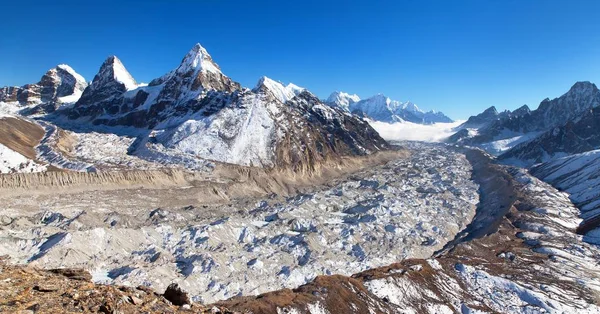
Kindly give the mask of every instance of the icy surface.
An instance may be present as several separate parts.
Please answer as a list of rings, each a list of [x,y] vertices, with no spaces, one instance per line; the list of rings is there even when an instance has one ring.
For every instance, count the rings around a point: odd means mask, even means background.
[[[564,193],[560,192],[522,170],[506,168],[515,180],[520,201],[535,204],[537,208],[519,210],[511,220],[519,227],[509,224],[504,225],[502,235],[479,239],[484,244],[466,243],[456,251],[428,260],[426,265],[420,261],[408,269],[397,273],[391,271],[382,278],[366,281],[365,286],[372,293],[396,307],[398,313],[422,313],[600,313],[600,308],[594,302],[600,289],[599,267],[597,261],[600,250],[595,246],[584,242],[581,236],[575,234],[573,229],[579,222],[578,211]],[[514,233],[525,248],[509,244],[507,236]],[[515,250],[498,253],[498,248]],[[540,254],[546,258],[539,259]]]
[[[10,236],[0,231],[0,235],[12,238],[0,244],[0,254],[9,254],[17,261],[30,262],[48,267],[84,267],[98,274],[107,273],[113,283],[132,285],[150,285],[160,291],[175,280],[198,301],[209,302],[242,294],[250,295],[286,287],[294,287],[312,280],[316,275],[340,273],[348,275],[373,267],[382,266],[410,257],[427,257],[441,247],[470,221],[478,200],[477,187],[470,179],[470,165],[463,156],[440,146],[414,145],[414,150],[410,158],[396,160],[311,192],[288,198],[276,197],[248,202],[236,202],[229,206],[179,207],[153,205],[165,199],[164,193],[175,199],[194,198],[194,188],[165,191],[129,191],[126,199],[113,194],[104,194],[100,197],[95,193],[52,197],[45,201],[39,198],[32,202],[46,204],[41,212],[35,205],[27,215],[55,217],[44,219],[34,218],[36,226],[43,229],[42,233],[33,233],[29,227],[14,226]],[[32,200],[18,197],[7,204],[6,214],[14,218],[24,213]],[[15,245],[21,247],[19,251],[10,250]]]

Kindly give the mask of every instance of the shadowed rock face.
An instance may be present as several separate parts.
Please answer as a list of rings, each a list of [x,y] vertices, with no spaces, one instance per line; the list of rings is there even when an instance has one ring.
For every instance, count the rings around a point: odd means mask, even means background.
[[[135,84],[135,82],[129,73],[126,71],[121,62],[117,57],[111,56],[103,63],[99,71],[90,85],[84,91],[80,99],[78,100],[73,109],[69,114],[69,118],[77,118],[83,116],[99,116],[105,114],[117,114],[122,101],[122,94],[127,91],[127,84]],[[117,77],[118,71],[122,72],[122,78]]]
[[[68,96],[79,95],[86,88],[87,84],[83,78],[67,65],[59,65],[45,73],[37,84],[29,84],[19,87],[4,87],[0,88],[0,102],[11,103],[15,103],[16,106],[24,108],[22,114],[27,115],[31,114],[52,112],[58,108],[62,103],[67,102],[75,101],[78,96],[76,96],[72,99],[60,99]]]
[[[498,158],[505,160],[513,158],[525,161],[529,164],[541,163],[547,161],[554,156],[558,154],[576,154],[600,148],[600,106],[586,111],[579,119],[568,121],[565,125],[551,129],[533,140],[515,147]]]
[[[552,100],[546,99],[541,102],[538,108],[532,111],[527,106],[523,106],[511,112],[507,111],[498,113],[493,106],[477,116],[473,116],[466,122],[457,128],[457,132],[449,138],[448,142],[480,147],[493,154],[502,155],[500,158],[520,165],[529,166],[537,162],[548,161],[556,152],[571,153],[577,153],[587,149],[598,148],[592,144],[595,140],[588,140],[595,127],[593,111],[600,106],[600,92],[594,83],[586,82],[576,82],[568,92],[561,96]]]
[[[315,96],[308,92],[304,91],[287,103],[286,114],[289,116],[285,118],[290,124],[283,139],[277,145],[276,159],[279,166],[285,166],[290,165],[295,168],[304,165],[313,165],[317,162],[330,158],[337,158],[343,156],[358,156],[389,148],[388,143],[380,137],[378,133],[365,121],[325,105]]]

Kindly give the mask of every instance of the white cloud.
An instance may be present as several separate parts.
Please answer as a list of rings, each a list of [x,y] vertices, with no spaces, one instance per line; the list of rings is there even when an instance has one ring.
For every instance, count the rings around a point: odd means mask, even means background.
[[[370,121],[371,126],[385,139],[389,141],[395,141],[408,140],[415,141],[438,142],[442,141],[454,133],[453,129],[465,121],[458,121],[451,123],[438,123],[431,125],[425,125],[408,122],[400,122],[391,124],[377,121]]]

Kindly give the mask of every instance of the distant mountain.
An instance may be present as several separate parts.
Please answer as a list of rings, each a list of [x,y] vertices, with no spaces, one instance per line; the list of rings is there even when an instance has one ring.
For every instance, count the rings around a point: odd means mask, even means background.
[[[531,141],[520,144],[498,157],[502,160],[510,160],[517,161],[524,165],[530,165],[545,162],[555,157],[561,157],[567,155],[581,153],[593,150],[600,148],[600,107],[595,107],[587,111],[577,118],[572,120],[567,121],[565,125],[553,128],[543,133]]]
[[[342,92],[334,92],[327,98],[326,103],[331,106],[378,121],[390,123],[407,121],[410,122],[424,124],[429,124],[441,122],[454,122],[442,113],[433,110],[426,112],[421,110],[413,102],[401,102],[392,100],[382,94],[379,94],[366,99],[362,100],[356,95],[352,95]]]
[[[355,94],[350,94],[343,92],[336,91],[329,96],[325,102],[331,106],[336,107],[345,111],[350,112],[350,105],[358,102],[361,100],[359,96]]]
[[[73,103],[77,101],[81,95],[87,84],[84,78],[67,65],[63,64],[51,69],[44,74],[39,82],[34,84],[29,84],[19,87],[4,87],[0,88],[0,112],[30,115],[55,111],[60,106]]]
[[[552,152],[543,150],[530,148],[530,152],[525,153],[521,147],[519,152],[515,151],[508,153],[513,147],[519,146],[523,147],[527,143],[553,129],[562,127],[569,123],[575,123],[590,113],[592,109],[600,106],[600,92],[596,86],[589,82],[576,82],[567,93],[553,100],[547,99],[543,100],[537,109],[532,111],[525,105],[516,110],[498,113],[495,107],[490,107],[481,114],[471,117],[463,124],[457,128],[457,132],[449,138],[449,142],[481,147],[493,154],[499,155],[505,153],[506,158],[518,155],[531,161],[548,159],[541,156],[545,153],[551,154]],[[567,153],[578,152],[567,149]],[[547,139],[552,136],[544,135]],[[582,128],[576,132],[581,132]]]

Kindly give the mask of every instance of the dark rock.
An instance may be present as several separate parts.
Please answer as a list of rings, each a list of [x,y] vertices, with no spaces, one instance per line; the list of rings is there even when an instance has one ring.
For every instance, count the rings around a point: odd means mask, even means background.
[[[83,269],[67,268],[63,269],[53,269],[49,270],[49,271],[59,275],[61,275],[73,280],[89,281],[93,280],[91,274],[87,271]]]
[[[174,283],[173,283],[168,286],[163,295],[165,299],[166,299],[175,305],[181,306],[185,304],[192,304],[188,295],[184,290],[180,288],[178,284]]]

